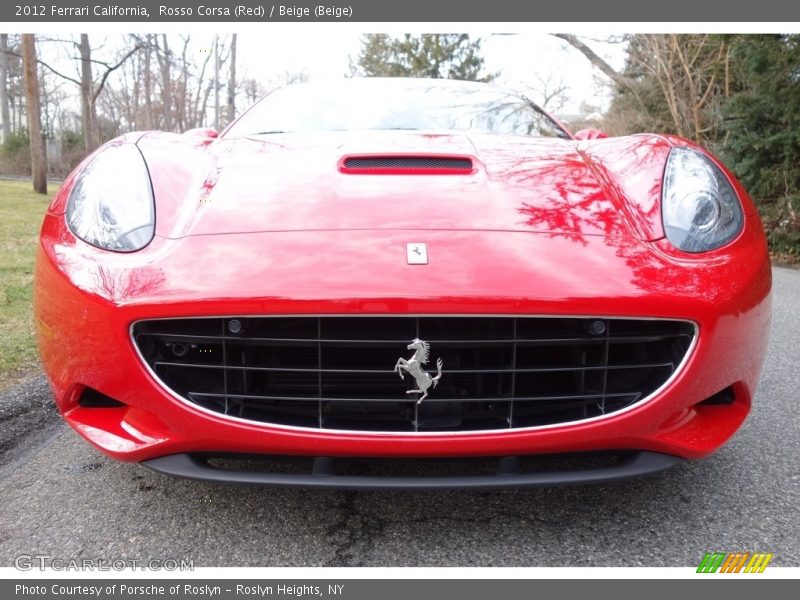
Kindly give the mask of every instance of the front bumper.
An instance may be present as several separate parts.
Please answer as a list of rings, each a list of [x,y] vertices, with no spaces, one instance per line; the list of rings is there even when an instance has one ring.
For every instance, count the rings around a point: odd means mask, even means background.
[[[133,255],[114,255],[86,246],[64,231],[61,217],[46,217],[36,270],[36,319],[43,365],[54,389],[58,406],[68,423],[103,452],[120,460],[147,461],[167,456],[210,452],[333,457],[426,457],[513,456],[618,450],[643,451],[693,459],[712,453],[736,431],[748,413],[763,358],[769,322],[770,269],[760,231],[749,226],[737,242],[701,261],[670,256],[663,243],[645,244],[628,238],[481,232],[424,232],[433,261],[424,271],[395,262],[395,249],[403,260],[408,232],[319,232],[312,234],[243,234],[166,240],[158,237],[147,249]],[[443,435],[384,435],[279,428],[216,417],[192,408],[161,388],[138,358],[129,335],[131,322],[154,317],[234,315],[369,314],[595,315],[687,319],[698,323],[698,343],[681,373],[655,397],[632,410],[596,421],[522,431],[474,432]],[[77,400],[88,387],[119,401],[120,406],[97,408],[81,406]],[[726,388],[733,390],[734,403],[721,405],[701,403]],[[480,259],[465,262],[465,252]],[[320,255],[319,248],[337,249]]]

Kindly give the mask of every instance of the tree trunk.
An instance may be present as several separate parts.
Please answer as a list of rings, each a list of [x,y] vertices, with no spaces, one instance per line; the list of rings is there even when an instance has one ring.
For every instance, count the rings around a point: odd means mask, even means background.
[[[210,52],[207,53],[201,66],[199,74],[196,79],[196,88],[192,111],[193,127],[201,127],[205,125],[205,117],[207,109],[207,105],[209,94],[209,89],[205,82],[205,77],[209,62],[212,56]]]
[[[180,73],[175,90],[173,103],[175,107],[176,111],[175,117],[176,131],[185,131],[194,127],[188,108],[189,104],[187,95],[190,88],[192,75],[190,71],[190,62],[187,57],[192,36],[188,35],[183,38],[183,43],[180,61]]]
[[[219,44],[219,36],[216,35],[214,45],[214,90],[215,106],[214,129],[219,131],[220,127],[220,121],[219,117],[220,109],[220,97],[219,93],[220,89],[219,75],[220,67]]]
[[[145,114],[145,120],[143,129],[148,130],[154,129],[153,122],[152,102],[151,97],[152,90],[151,77],[151,43],[151,34],[147,34],[144,61],[144,92]]]
[[[39,88],[35,42],[35,36],[31,34],[22,34],[22,44],[23,64],[26,94],[26,106],[28,129],[30,140],[33,188],[36,193],[47,194],[47,168],[46,151],[41,129]]]
[[[236,75],[236,53],[237,35],[235,32],[232,36],[230,50],[230,57],[229,76],[227,94],[227,107],[226,116],[228,125],[234,120],[235,116]]]
[[[613,69],[610,65],[585,44],[576,36],[572,34],[552,34],[552,35],[565,41],[581,53],[597,68],[619,86],[623,87],[633,88],[635,84],[631,79]]]
[[[79,47],[81,62],[81,84],[80,88],[81,94],[82,123],[84,135],[85,148],[87,152],[93,151],[97,145],[96,118],[95,108],[93,100],[93,79],[91,57],[91,49],[87,34],[80,34],[80,43]]]
[[[162,109],[164,120],[164,129],[171,132],[173,128],[173,113],[172,90],[172,85],[170,69],[170,59],[168,43],[166,34],[162,34],[162,41],[163,46],[162,50],[163,56],[159,53],[159,59],[161,71],[162,87]]]
[[[9,108],[8,87],[9,59],[6,53],[8,49],[8,34],[0,34],[0,119],[2,119],[2,141],[5,142],[9,137],[11,133],[10,106]]]

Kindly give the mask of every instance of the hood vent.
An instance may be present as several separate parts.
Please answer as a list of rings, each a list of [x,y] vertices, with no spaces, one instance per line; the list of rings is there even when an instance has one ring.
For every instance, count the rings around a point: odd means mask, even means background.
[[[392,155],[371,155],[367,156],[347,156],[340,163],[340,171],[348,173],[389,174],[467,174],[473,172],[473,160],[469,157],[458,156]]]

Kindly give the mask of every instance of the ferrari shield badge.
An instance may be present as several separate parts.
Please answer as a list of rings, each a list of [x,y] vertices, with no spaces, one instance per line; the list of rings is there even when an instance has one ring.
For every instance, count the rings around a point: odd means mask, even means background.
[[[419,264],[424,265],[428,264],[428,258],[427,245],[424,243],[407,243],[407,264],[411,265],[415,265]]]
[[[415,338],[407,347],[408,350],[415,350],[414,355],[407,360],[403,358],[399,358],[393,370],[398,373],[401,379],[404,379],[404,371],[410,374],[414,377],[418,389],[407,390],[405,394],[422,394],[417,401],[419,405],[428,395],[429,388],[435,388],[442,375],[443,360],[439,357],[436,362],[437,370],[437,375],[433,377],[423,369],[423,365],[427,364],[429,360],[430,347],[428,343],[422,340]]]

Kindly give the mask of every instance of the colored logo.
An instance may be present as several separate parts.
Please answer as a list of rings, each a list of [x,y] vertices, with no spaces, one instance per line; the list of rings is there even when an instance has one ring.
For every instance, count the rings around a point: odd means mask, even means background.
[[[773,553],[723,553],[706,553],[703,559],[697,569],[696,573],[763,573],[773,556]]]

